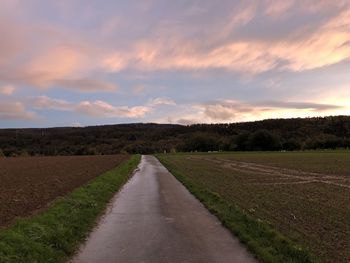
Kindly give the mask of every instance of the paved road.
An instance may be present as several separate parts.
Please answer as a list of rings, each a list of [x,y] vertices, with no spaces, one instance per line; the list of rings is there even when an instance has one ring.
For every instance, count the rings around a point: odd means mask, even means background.
[[[133,177],[113,199],[107,212],[73,261],[77,263],[110,263],[114,262],[133,263],[173,263],[189,262],[204,263],[208,262],[228,263],[232,262],[249,263],[256,261],[237,240],[226,229],[222,227],[218,220],[205,209],[202,204],[189,193],[160,163],[154,156],[143,156],[138,170]]]

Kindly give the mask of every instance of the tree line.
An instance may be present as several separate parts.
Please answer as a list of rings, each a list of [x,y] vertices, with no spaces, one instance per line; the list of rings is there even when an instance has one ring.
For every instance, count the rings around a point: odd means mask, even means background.
[[[78,128],[69,127],[37,129],[0,129],[0,156],[51,155],[83,155],[129,153],[146,153],[166,152],[217,151],[266,151],[283,150],[292,151],[296,150],[325,149],[350,148],[350,116],[333,116],[329,117],[281,119],[272,119],[260,121],[222,124],[206,124],[184,125],[143,123],[84,127]]]

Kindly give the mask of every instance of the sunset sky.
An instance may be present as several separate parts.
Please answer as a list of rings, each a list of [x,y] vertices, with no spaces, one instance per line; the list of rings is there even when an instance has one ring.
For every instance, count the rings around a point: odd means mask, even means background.
[[[75,126],[143,122],[174,123],[182,124],[232,122],[279,118],[338,115],[350,115],[350,0],[243,0],[239,1],[227,0],[144,0],[140,1],[124,0],[0,0],[0,127],[34,127]]]

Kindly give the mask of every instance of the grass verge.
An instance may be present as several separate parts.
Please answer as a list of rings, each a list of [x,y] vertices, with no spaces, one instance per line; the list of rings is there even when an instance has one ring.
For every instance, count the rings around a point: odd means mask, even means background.
[[[196,184],[189,178],[178,170],[176,166],[166,159],[165,155],[158,155],[156,156],[165,167],[194,195],[199,199],[210,212],[217,216],[222,223],[227,228],[241,240],[246,246],[260,261],[268,263],[275,263],[279,262],[290,263],[309,263],[320,262],[311,253],[304,248],[295,244],[290,240],[275,230],[268,224],[247,214],[241,209],[234,204],[223,199],[216,193],[212,192],[207,189]]]
[[[59,199],[46,211],[36,216],[29,218],[20,219],[13,225],[9,228],[0,232],[0,262],[5,263],[14,263],[43,262],[47,263],[56,262],[64,262],[72,255],[79,245],[86,237],[94,225],[96,219],[104,210],[108,202],[119,188],[127,181],[138,164],[140,159],[140,155],[134,155],[128,161],[124,162],[115,169],[105,173],[93,180],[89,183],[75,190],[65,197]]]

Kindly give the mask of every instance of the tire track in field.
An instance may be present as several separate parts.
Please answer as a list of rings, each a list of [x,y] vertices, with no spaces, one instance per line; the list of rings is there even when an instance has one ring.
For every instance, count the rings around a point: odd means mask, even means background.
[[[187,158],[192,159],[203,160],[217,164],[225,168],[243,172],[257,172],[263,175],[272,175],[277,177],[281,177],[291,179],[298,179],[298,181],[290,182],[281,182],[263,183],[261,182],[252,184],[267,185],[299,184],[314,183],[322,183],[350,189],[349,181],[348,177],[344,176],[337,176],[311,172],[307,172],[303,171],[277,167],[247,162],[238,161],[230,159],[222,158],[191,157],[190,157]],[[274,178],[277,180],[283,178]]]

